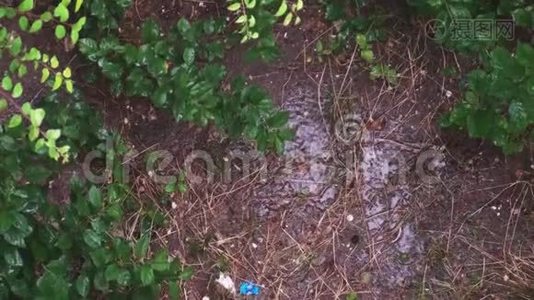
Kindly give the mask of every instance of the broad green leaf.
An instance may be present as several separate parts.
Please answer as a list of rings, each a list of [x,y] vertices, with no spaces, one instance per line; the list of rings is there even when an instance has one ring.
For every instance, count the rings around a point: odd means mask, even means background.
[[[241,6],[241,3],[240,2],[236,2],[231,4],[226,8],[230,11],[233,12],[239,10]]]
[[[94,208],[101,208],[102,204],[102,194],[100,190],[95,186],[93,186],[89,189],[88,196],[89,201]]]
[[[147,265],[145,265],[141,267],[139,271],[140,279],[143,286],[148,286],[153,284],[155,279],[154,273],[153,269],[149,266]]]
[[[63,71],[62,73],[64,78],[68,78],[67,79],[71,77],[72,75],[71,69],[70,67],[66,67]]]
[[[80,296],[85,297],[89,294],[90,288],[90,280],[86,275],[82,274],[77,279],[75,285],[76,286],[76,290]]]
[[[53,85],[52,90],[53,91],[54,91],[58,90],[61,86],[63,82],[63,78],[61,73],[57,72],[55,76]]]
[[[50,71],[46,68],[43,68],[41,72],[41,78],[40,82],[43,83],[48,79],[50,75]]]
[[[70,79],[66,80],[65,81],[65,87],[67,91],[67,92],[72,94],[74,90],[73,81]]]
[[[3,89],[9,92],[13,89],[13,83],[11,79],[8,75],[5,75],[2,80],[2,82],[1,84]]]
[[[60,24],[55,27],[55,35],[57,39],[63,39],[66,35],[66,28],[62,25]]]
[[[361,50],[361,55],[362,59],[363,59],[368,63],[372,62],[374,59],[374,54],[372,50],[363,50],[362,52]]]
[[[40,20],[42,20],[44,22],[48,22],[52,20],[53,16],[51,12],[47,11],[42,14],[41,13]]]
[[[297,0],[296,6],[296,10],[299,11],[303,9],[304,5],[304,4],[303,0]]]
[[[246,8],[249,9],[253,9],[256,5],[256,0],[244,0]]]
[[[195,49],[191,47],[189,47],[185,49],[183,55],[184,62],[188,65],[194,64],[193,63],[195,59]]]
[[[23,88],[22,84],[20,82],[14,85],[12,92],[12,97],[15,98],[19,98],[22,94],[24,89]]]
[[[170,300],[176,300],[180,299],[180,290],[177,283],[174,281],[170,281],[168,284],[168,295]]]
[[[18,114],[14,114],[10,119],[8,124],[8,128],[14,128],[20,126],[22,123],[22,116]]]
[[[46,131],[46,138],[49,140],[55,141],[59,139],[61,135],[61,130],[59,129],[50,129]],[[44,118],[44,115],[43,116]]]
[[[54,55],[50,60],[50,66],[54,69],[58,67],[59,65],[59,61],[57,57],[57,56]]]
[[[117,280],[121,272],[121,269],[115,264],[110,264],[106,269],[104,274],[107,281],[113,281]]]
[[[161,38],[160,37],[160,28],[158,24],[153,20],[148,20],[143,23],[141,31],[141,37],[143,42],[147,43],[156,41]]]
[[[32,0],[23,0],[19,5],[17,9],[20,11],[18,12],[26,12],[32,10],[34,6],[34,1]]]
[[[18,77],[20,78],[24,77],[27,73],[28,72],[27,68],[25,64],[21,64],[18,69],[17,72]]]
[[[166,250],[160,250],[155,256],[151,264],[152,268],[157,271],[165,271],[169,269],[170,265],[168,253]]]
[[[37,20],[33,22],[29,30],[30,33],[34,33],[40,31],[43,25],[43,21],[41,20]]]
[[[282,0],[281,4],[276,13],[275,12],[275,17],[280,17],[284,15],[287,12],[288,8],[287,2],[286,0]]]
[[[247,16],[246,15],[242,15],[234,22],[238,24],[244,23],[247,19]]]
[[[134,248],[134,256],[139,259],[140,259],[144,258],[147,254],[149,248],[150,238],[150,234],[144,233],[137,242]]]
[[[122,286],[126,286],[130,283],[131,277],[131,275],[129,271],[124,269],[122,269],[119,273],[116,280],[118,284]]]
[[[8,247],[10,248],[4,249],[4,259],[8,266],[11,267],[19,267],[23,266],[23,261],[21,256],[19,252],[16,248],[12,247]]]
[[[85,243],[90,247],[92,248],[96,248],[100,247],[102,241],[102,237],[94,231],[90,229],[86,229],[83,234],[83,238]]]
[[[66,22],[69,18],[69,12],[66,6],[62,3],[61,3],[57,5],[57,6],[54,10],[54,16],[59,18],[61,22]]]
[[[22,41],[20,37],[16,37],[11,43],[9,50],[12,55],[15,56],[16,56],[21,52],[22,48]]]
[[[34,141],[39,137],[39,128],[34,126],[30,126],[28,133],[28,139],[33,142]]]
[[[106,292],[109,288],[109,284],[107,280],[106,281],[105,276],[103,272],[99,272],[95,275],[94,280],[94,287],[98,290],[104,292]]]
[[[29,21],[27,17],[25,16],[21,16],[19,19],[18,23],[21,30],[23,31],[27,31],[29,28]]]
[[[32,125],[36,127],[37,127],[41,126],[42,122],[43,121],[46,114],[44,109],[40,108],[32,110],[31,110],[29,116],[30,114],[30,120]]]
[[[75,5],[75,12],[78,12],[80,9],[84,1],[85,0],[76,0]]]
[[[285,17],[283,23],[284,26],[289,26],[293,18],[293,14],[292,13],[288,13]]]

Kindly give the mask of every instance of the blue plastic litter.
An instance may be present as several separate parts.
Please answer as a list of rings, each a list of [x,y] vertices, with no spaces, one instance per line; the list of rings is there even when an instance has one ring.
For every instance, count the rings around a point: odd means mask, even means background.
[[[260,294],[261,290],[261,288],[259,285],[249,282],[242,282],[240,286],[240,295],[246,295],[244,296],[251,295],[256,296]]]

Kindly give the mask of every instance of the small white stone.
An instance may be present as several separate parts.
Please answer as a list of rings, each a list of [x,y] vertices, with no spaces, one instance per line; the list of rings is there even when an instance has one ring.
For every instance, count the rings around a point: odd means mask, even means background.
[[[201,299],[204,300],[209,300],[211,299],[207,296],[205,296]]]
[[[509,276],[506,274],[503,276],[503,280],[506,282],[509,280]]]
[[[354,216],[350,214],[346,216],[346,220],[349,222],[352,222],[354,220]]]
[[[491,206],[491,209],[496,210],[498,208],[495,206]]]
[[[175,203],[177,202],[172,202],[171,205],[172,209],[175,209],[179,206]]]
[[[447,89],[445,94],[447,98],[451,98],[452,96],[452,92],[448,90]]]
[[[258,245],[256,243],[252,243],[251,245],[254,249],[258,248]]]
[[[124,122],[123,120],[124,124],[128,124],[129,122],[130,121],[126,118],[124,118]]]

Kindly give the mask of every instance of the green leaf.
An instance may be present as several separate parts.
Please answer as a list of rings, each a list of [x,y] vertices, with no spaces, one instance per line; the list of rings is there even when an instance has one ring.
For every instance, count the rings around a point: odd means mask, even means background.
[[[8,92],[10,92],[13,88],[13,83],[11,79],[8,75],[5,75],[2,80],[1,87]]]
[[[291,22],[293,18],[293,14],[292,13],[288,13],[285,17],[283,23],[284,26],[289,26],[289,25]]]
[[[57,57],[57,56],[54,55],[50,60],[50,66],[54,69],[58,67],[59,65],[59,61]]]
[[[65,80],[65,87],[67,91],[67,92],[72,94],[74,90],[73,81],[69,79],[67,80]]]
[[[19,252],[16,248],[12,247],[8,247],[10,248],[4,249],[4,259],[8,266],[11,267],[19,267],[23,266],[23,261],[21,256]]]
[[[14,98],[18,98],[22,95],[23,91],[23,88],[21,83],[20,82],[16,84],[15,85],[12,91],[12,97]]]
[[[29,28],[29,21],[27,17],[25,16],[21,16],[19,19],[18,24],[22,31],[27,31]]]
[[[14,128],[20,126],[22,123],[22,119],[21,115],[17,114],[16,114],[11,117],[9,122],[8,124],[8,128]]]
[[[160,39],[160,29],[158,24],[153,20],[148,20],[143,23],[141,31],[141,37],[143,42],[146,43],[152,42],[156,41]]]
[[[22,41],[20,37],[18,37],[13,40],[9,49],[11,54],[14,56],[16,56],[21,52],[22,48]]]
[[[275,17],[280,17],[284,15],[287,11],[288,7],[287,2],[286,0],[282,0],[281,4],[276,13],[275,12]]]
[[[17,9],[18,9],[19,12],[26,12],[32,10],[34,6],[34,1],[32,0],[23,0],[19,5]]]
[[[102,237],[94,231],[90,229],[86,229],[83,234],[83,238],[85,243],[90,247],[92,248],[96,248],[100,247],[102,241]]]
[[[253,9],[256,5],[256,0],[245,0],[244,3],[245,1],[245,5],[247,9]]]
[[[88,196],[89,201],[94,208],[100,208],[102,205],[102,194],[100,190],[95,186],[93,186],[89,189]]]
[[[105,271],[105,279],[108,281],[112,281],[117,280],[118,277],[121,271],[121,270],[116,264],[112,264],[108,266]]]
[[[109,288],[109,284],[106,280],[104,275],[103,272],[99,272],[95,275],[94,280],[94,287],[98,290],[104,292],[106,292]]]
[[[41,126],[42,122],[43,121],[46,114],[44,109],[40,108],[32,110],[31,110],[29,116],[30,114],[30,120],[32,125],[36,127],[37,127]]]
[[[361,55],[362,59],[364,59],[367,63],[371,63],[374,59],[374,54],[372,50],[363,50],[362,52],[361,50]]]
[[[80,296],[85,297],[89,294],[90,288],[90,280],[86,275],[82,274],[77,279],[75,285],[76,286],[76,290]]]
[[[75,5],[75,12],[78,12],[80,9],[84,1],[82,0],[76,0]]]
[[[528,124],[528,118],[527,113],[522,103],[518,102],[512,102],[509,107],[508,111],[510,122],[511,127],[512,130],[517,132],[521,132],[526,129],[526,128]]]
[[[240,2],[236,2],[231,4],[226,8],[230,11],[233,12],[239,10],[241,6],[241,3]]]
[[[72,72],[70,67],[66,67],[63,71],[62,73],[64,78],[70,78],[72,76]]]
[[[48,79],[50,75],[50,71],[46,68],[43,68],[41,72],[42,73],[41,76],[40,82],[43,83]]]
[[[166,250],[160,250],[155,256],[151,264],[152,268],[157,271],[165,271],[169,270],[170,265],[168,253]]]
[[[493,116],[492,112],[486,110],[482,111],[478,110],[480,111],[475,111],[469,114],[467,118],[467,128],[469,133],[471,137],[481,138],[483,137],[487,137],[492,128],[494,123]]]
[[[124,269],[120,271],[116,279],[117,283],[122,286],[126,286],[129,285],[131,279],[131,275],[129,271]]]
[[[34,141],[39,137],[39,128],[34,126],[31,126],[28,132],[28,139],[33,142]]]
[[[41,13],[40,20],[42,20],[44,22],[48,22],[52,20],[53,16],[51,12],[47,11],[42,14]]]
[[[45,135],[48,140],[55,141],[59,139],[61,135],[61,130],[59,129],[50,129],[46,131],[46,135]],[[44,109],[43,112],[44,113]],[[44,114],[43,115],[44,118]]]
[[[176,282],[172,281],[168,283],[168,295],[170,300],[176,300],[180,299],[180,290]]]
[[[37,20],[33,22],[29,30],[30,33],[34,33],[40,31],[43,25],[43,21],[41,20]]]
[[[238,24],[245,23],[247,21],[247,17],[246,15],[242,15],[234,22]]]
[[[184,62],[188,65],[189,65],[193,64],[195,57],[195,49],[191,47],[189,47],[185,49],[183,55]]]
[[[149,266],[147,265],[145,265],[140,268],[140,279],[143,286],[148,286],[153,284],[155,279],[154,273],[153,269]]]
[[[144,258],[147,254],[149,248],[150,238],[150,234],[144,233],[137,242],[134,248],[134,256],[139,259],[140,259]]]
[[[61,22],[66,22],[69,18],[69,12],[66,6],[62,3],[60,3],[54,10],[54,16],[59,18]]]
[[[63,78],[62,74],[58,72],[55,76],[53,85],[52,90],[53,91],[54,91],[58,90],[61,86],[63,82]]]
[[[60,24],[55,27],[55,35],[57,39],[63,39],[66,35],[66,30],[64,26]]]

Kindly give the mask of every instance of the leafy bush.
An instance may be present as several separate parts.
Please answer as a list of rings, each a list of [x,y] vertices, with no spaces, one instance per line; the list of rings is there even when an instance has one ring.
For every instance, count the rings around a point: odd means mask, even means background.
[[[221,89],[226,74],[225,67],[215,62],[222,58],[223,48],[222,44],[212,37],[223,29],[222,23],[210,20],[190,24],[186,19],[180,19],[167,35],[163,33],[155,21],[146,21],[141,28],[141,46],[123,43],[111,34],[98,41],[86,37],[80,41],[80,50],[89,60],[98,64],[103,75],[110,79],[112,92],[116,95],[124,93],[129,96],[149,97],[156,107],[171,111],[177,121],[193,121],[205,126],[212,122],[232,136],[238,136],[245,133],[248,138],[257,140],[259,148],[263,150],[268,147],[275,147],[281,152],[283,141],[292,136],[286,127],[287,113],[276,111],[267,94],[256,87],[246,87],[235,80],[230,86],[230,93]]]
[[[421,14],[437,20],[435,31],[435,40],[442,43],[446,46],[463,52],[474,53],[493,47],[501,43],[505,40],[502,36],[498,39],[462,38],[463,39],[454,38],[451,28],[452,22],[456,20],[485,20],[494,21],[498,19],[508,19],[512,18],[516,26],[521,26],[527,28],[534,28],[534,5],[529,5],[527,1],[521,0],[483,1],[476,0],[456,1],[434,0],[407,0],[408,4],[414,7]]]
[[[499,47],[492,51],[485,61],[484,68],[472,71],[468,76],[467,90],[462,101],[445,117],[442,123],[443,126],[455,126],[461,128],[465,128],[472,137],[488,139],[501,148],[508,154],[520,151],[526,141],[533,139],[532,132],[534,121],[534,48],[530,45],[520,43],[514,53]]]

